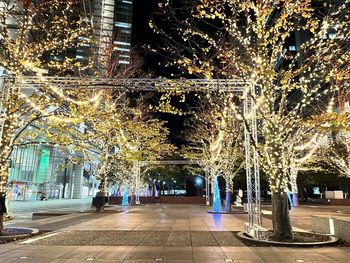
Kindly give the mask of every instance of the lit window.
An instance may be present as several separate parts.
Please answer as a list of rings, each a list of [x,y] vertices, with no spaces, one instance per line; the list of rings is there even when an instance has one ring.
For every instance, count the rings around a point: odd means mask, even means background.
[[[132,4],[132,1],[124,0],[121,1],[123,2],[121,3]]]
[[[288,49],[290,51],[296,51],[296,46],[292,45],[294,46],[289,46]]]
[[[87,37],[80,37],[82,36],[78,37],[79,40],[83,40],[88,41],[91,39]]]
[[[128,61],[123,60],[119,60],[119,63],[122,64],[130,64],[130,62]]]
[[[117,27],[124,28],[131,28],[132,24],[131,26],[131,23],[121,22],[115,22],[115,26]]]
[[[118,41],[114,41],[115,44],[121,45],[130,46],[130,43],[126,42]]]
[[[131,52],[129,51],[131,50],[127,48],[123,48],[117,47],[115,48],[114,49],[114,50],[121,51]]]

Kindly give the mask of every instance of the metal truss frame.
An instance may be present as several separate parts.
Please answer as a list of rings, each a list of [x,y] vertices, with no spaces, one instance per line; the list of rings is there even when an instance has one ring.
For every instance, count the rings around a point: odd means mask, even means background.
[[[170,79],[165,79],[157,78],[159,79],[135,78],[126,79],[106,78],[95,78],[59,77],[45,77],[43,82],[42,78],[34,77],[25,77],[16,83],[23,89],[29,89],[36,87],[45,86],[49,84],[62,89],[105,89],[122,90],[135,92],[148,91],[163,91],[172,90],[195,91],[214,91],[216,90],[238,92],[244,92],[248,82],[237,79]]]
[[[140,164],[139,168],[140,168],[145,165],[149,164],[153,164],[158,165],[156,164],[163,165],[187,165],[200,164],[200,162],[187,160],[161,160],[163,161],[158,160],[156,161],[143,161],[139,162]],[[205,176],[199,175],[204,178],[205,182],[205,191],[206,205],[210,205],[210,179],[208,171],[205,171]]]
[[[234,92],[240,94],[243,101],[243,114],[246,116],[244,126],[244,141],[246,166],[248,213],[248,222],[245,227],[247,232],[251,233],[258,232],[262,225],[261,212],[260,183],[259,163],[257,150],[253,142],[257,143],[257,128],[256,111],[254,101],[250,95],[256,93],[255,86],[253,83],[239,79],[161,79],[163,78],[153,79],[146,78],[130,79],[100,78],[58,77],[22,77],[20,81],[16,81],[18,88],[25,89],[35,89],[49,85],[53,85],[57,88],[67,90],[78,89],[105,90],[103,89],[118,90],[132,92],[153,91],[158,92],[165,92],[171,90],[181,90],[186,92],[207,91]],[[154,164],[186,164],[178,161],[158,161]]]

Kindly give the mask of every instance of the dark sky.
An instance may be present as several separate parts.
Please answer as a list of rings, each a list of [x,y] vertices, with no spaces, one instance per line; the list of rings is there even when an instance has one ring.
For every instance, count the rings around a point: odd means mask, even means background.
[[[145,45],[149,44],[154,48],[161,44],[161,38],[153,33],[149,26],[149,22],[156,7],[157,0],[134,0],[133,20],[132,37],[132,45],[140,52],[140,56],[144,58],[144,66],[145,70],[153,73],[155,77],[161,75],[167,74],[162,67],[158,66],[159,58],[146,50],[141,47]],[[184,121],[185,117],[171,114],[158,114],[158,117],[168,122],[167,126],[169,127],[170,131],[170,135],[171,141],[179,147],[184,143],[184,140],[182,132],[184,129]]]
[[[133,9],[134,7],[133,14],[133,40],[136,42],[141,40],[145,38],[147,38],[147,33],[151,31],[150,30],[148,26],[148,22],[151,17],[153,11],[155,7],[156,1],[157,0],[134,0]]]
[[[142,46],[148,44],[154,45],[156,37],[153,33],[149,26],[149,22],[152,16],[152,14],[155,9],[156,4],[156,0],[134,0],[133,20],[132,37],[132,43],[135,48],[141,52],[140,55],[146,59],[145,66],[150,68],[151,71],[157,63],[155,57],[150,55],[146,50],[142,49]]]

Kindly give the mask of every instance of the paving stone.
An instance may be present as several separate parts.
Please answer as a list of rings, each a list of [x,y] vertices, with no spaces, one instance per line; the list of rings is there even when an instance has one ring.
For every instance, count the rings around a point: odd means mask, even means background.
[[[140,242],[138,245],[139,246],[164,246],[167,240],[170,233],[170,231],[149,231],[148,235],[142,240]]]
[[[30,244],[39,245],[57,245],[74,246],[78,246],[85,245],[100,237],[104,232],[105,231],[66,231],[56,235],[35,241]]]
[[[97,261],[106,260],[122,260],[132,252],[135,248],[134,246],[117,246],[119,247],[114,246],[112,247],[106,247],[99,252],[95,257],[95,258]]]
[[[141,240],[145,238],[149,233],[149,231],[108,231],[98,238],[93,240],[87,244],[90,245],[97,245],[122,246],[134,246],[139,244]]]
[[[255,263],[276,262],[280,263],[291,262],[295,263],[298,258],[304,259],[306,263],[313,262],[331,263],[329,262],[350,262],[350,247],[336,247],[302,248],[247,247],[232,235],[232,231],[241,231],[247,219],[246,215],[227,215],[215,218],[206,212],[207,208],[203,206],[187,205],[151,205],[140,207],[131,207],[125,208],[128,212],[119,213],[83,214],[65,216],[58,218],[41,219],[20,226],[28,226],[35,224],[45,227],[54,227],[62,231],[57,235],[33,242],[31,245],[14,244],[0,245],[0,262],[8,263],[15,262],[43,262],[66,263],[85,262],[86,257],[94,257],[94,262],[116,262],[156,262],[155,258],[163,258],[162,262],[198,262],[203,263],[224,262],[225,258],[231,259],[235,262]],[[293,218],[292,222],[303,223],[297,227],[308,226],[310,208],[297,208],[291,212]],[[271,222],[268,218],[263,221],[265,227],[271,227]],[[225,231],[216,231],[224,228]],[[332,209],[327,207],[322,209]]]
[[[152,260],[152,258],[154,263],[157,259],[161,259],[163,260],[158,262],[162,262],[165,260],[193,260],[192,247],[162,247],[164,248],[160,249],[157,247],[137,247],[124,259],[127,260]]]
[[[190,231],[172,231],[169,236],[166,242],[166,246],[191,246],[192,242],[191,241],[191,235]]]
[[[218,244],[211,232],[207,231],[191,231],[192,243],[193,246],[218,246]]]
[[[246,245],[240,241],[234,234],[233,232],[225,231],[213,231],[212,233],[214,237],[219,245],[220,246],[234,246],[236,247],[238,246],[241,247]]]

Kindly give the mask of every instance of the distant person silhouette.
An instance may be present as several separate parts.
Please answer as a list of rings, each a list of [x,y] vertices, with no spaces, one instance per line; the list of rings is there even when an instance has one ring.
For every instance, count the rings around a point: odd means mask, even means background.
[[[4,216],[7,212],[6,203],[5,205],[5,200],[6,196],[5,193],[0,193],[0,235],[2,235],[4,230]]]

